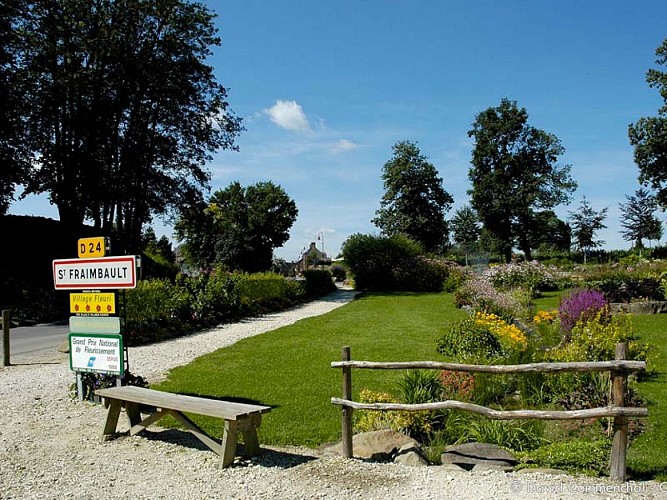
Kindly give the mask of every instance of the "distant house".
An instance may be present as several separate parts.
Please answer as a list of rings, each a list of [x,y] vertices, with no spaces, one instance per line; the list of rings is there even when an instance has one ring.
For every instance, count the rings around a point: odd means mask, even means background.
[[[331,265],[331,258],[327,256],[327,254],[318,249],[315,242],[311,242],[309,248],[302,254],[297,266],[298,273],[310,268],[314,268],[322,266],[327,266]]]

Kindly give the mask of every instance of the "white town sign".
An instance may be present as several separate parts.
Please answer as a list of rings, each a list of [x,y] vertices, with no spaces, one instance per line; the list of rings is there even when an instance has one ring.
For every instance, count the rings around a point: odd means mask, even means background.
[[[83,290],[88,289],[120,289],[135,288],[137,283],[137,269],[139,261],[137,256],[114,256],[110,257],[83,259],[58,259],[53,261],[53,276],[55,289]]]

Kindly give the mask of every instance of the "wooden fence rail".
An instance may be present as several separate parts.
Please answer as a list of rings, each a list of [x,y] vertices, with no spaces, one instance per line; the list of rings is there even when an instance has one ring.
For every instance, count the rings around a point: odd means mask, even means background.
[[[616,345],[615,361],[539,363],[516,365],[472,365],[426,361],[408,362],[376,362],[351,360],[349,347],[342,347],[342,361],[330,363],[333,368],[342,368],[343,376],[342,398],[332,397],[331,402],[342,407],[342,449],[343,457],[353,458],[352,431],[352,410],[394,411],[425,411],[453,409],[477,413],[492,419],[506,420],[512,419],[568,420],[609,417],[613,417],[613,441],[610,462],[610,478],[622,481],[626,479],[626,457],[628,438],[628,418],[633,417],[648,417],[648,408],[626,407],[627,377],[630,372],[642,372],[646,370],[646,362],[627,360],[628,348],[626,343],[620,343]],[[418,404],[384,403],[360,403],[352,400],[352,368],[365,369],[427,369],[498,374],[540,372],[546,373],[583,372],[610,372],[612,383],[612,402],[611,406],[579,410],[530,410],[524,409],[508,411],[497,410],[474,404],[451,400]]]

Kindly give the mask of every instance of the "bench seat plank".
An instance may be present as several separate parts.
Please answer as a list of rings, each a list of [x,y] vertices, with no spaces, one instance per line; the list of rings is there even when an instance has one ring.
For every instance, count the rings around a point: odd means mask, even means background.
[[[142,404],[164,409],[171,409],[188,412],[200,415],[222,418],[226,420],[236,420],[253,414],[270,412],[271,408],[267,406],[233,402],[214,400],[201,397],[183,395],[134,386],[123,386],[95,390],[95,394],[103,397]]]
[[[135,435],[165,416],[172,415],[209,448],[221,457],[221,464],[223,468],[233,464],[239,432],[243,433],[246,454],[252,456],[261,454],[256,430],[260,427],[262,414],[271,410],[270,406],[247,404],[216,400],[165,392],[134,386],[122,386],[96,390],[95,394],[110,400],[109,410],[103,432],[102,440],[109,440],[115,432],[121,408],[124,405],[130,424],[130,435]],[[215,417],[224,419],[224,434],[220,444],[207,434],[182,412]],[[140,403],[160,409],[142,420],[139,408]]]

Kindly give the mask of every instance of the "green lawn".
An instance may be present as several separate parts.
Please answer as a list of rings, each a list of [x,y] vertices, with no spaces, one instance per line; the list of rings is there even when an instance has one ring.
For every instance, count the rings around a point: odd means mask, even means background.
[[[642,435],[631,444],[628,453],[628,469],[630,474],[637,479],[656,479],[660,481],[667,481],[667,315],[638,315],[633,318],[634,327],[641,340],[653,344],[656,349],[654,356],[655,375],[639,384],[638,391],[643,398],[648,401],[649,414],[647,429]]]
[[[201,357],[190,364],[171,371],[167,380],[154,387],[168,391],[265,404],[274,407],[263,419],[260,439],[263,444],[316,446],[340,440],[340,408],[329,403],[331,396],[341,396],[341,370],[330,368],[330,362],[341,360],[341,348],[346,345],[351,347],[352,359],[382,361],[439,360],[435,342],[452,323],[465,317],[466,313],[454,307],[451,294],[368,294],[325,315],[300,321],[293,325],[241,341],[229,347]],[[646,432],[631,444],[628,454],[628,472],[633,479],[667,479],[667,394],[664,387],[667,377],[667,315],[634,316],[633,325],[641,339],[656,345],[656,376],[640,384],[639,393],[649,401],[649,416]],[[359,391],[364,388],[397,393],[397,382],[403,373],[398,371],[378,370],[353,370],[353,398],[358,400]],[[219,420],[192,416],[207,432],[219,437],[222,429]],[[550,309],[558,306],[560,294],[551,292],[536,302],[539,309]]]
[[[362,297],[325,315],[302,320],[293,325],[241,341],[229,347],[199,358],[190,364],[173,370],[167,380],[155,387],[167,391],[260,403],[272,406],[272,411],[264,418],[260,432],[262,443],[278,445],[287,444],[312,446],[340,440],[340,408],[331,404],[331,396],[341,396],[342,371],[330,367],[331,361],[340,361],[342,346],[350,346],[352,359],[382,361],[437,360],[436,340],[452,322],[464,317],[466,313],[454,307],[450,294],[371,294]],[[355,370],[353,374],[353,397],[357,398],[360,390],[364,388],[397,392],[396,383],[403,373],[396,371]],[[219,420],[192,416],[207,432],[219,436],[221,431]]]

